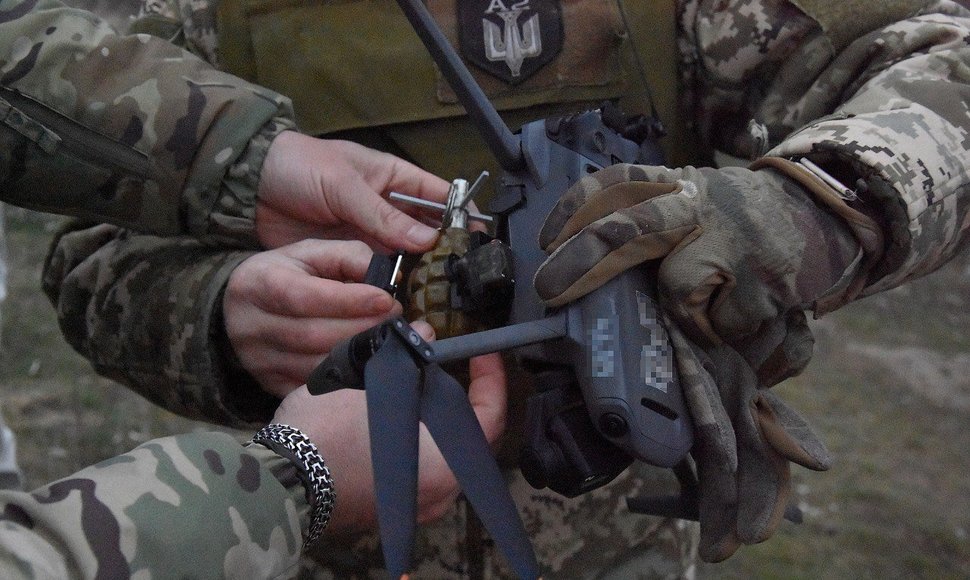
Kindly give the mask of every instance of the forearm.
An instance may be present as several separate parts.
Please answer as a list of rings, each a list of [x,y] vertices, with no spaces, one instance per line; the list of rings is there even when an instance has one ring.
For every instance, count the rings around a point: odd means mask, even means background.
[[[5,0],[0,4],[0,54],[6,63],[0,89],[5,122],[0,127],[0,144],[11,154],[0,167],[0,180],[6,201],[36,209],[102,220],[161,234],[237,235],[238,227],[226,223],[252,218],[256,187],[237,177],[257,170],[266,149],[249,147],[256,134],[268,139],[293,124],[289,99],[213,69],[209,64],[164,41],[145,35],[119,36],[92,15],[46,0],[37,2]],[[234,163],[237,179],[223,179]]]
[[[259,445],[241,446],[228,435],[217,433],[199,433],[151,440],[132,451],[83,470],[74,475],[31,492],[4,492],[0,495],[5,523],[0,528],[0,574],[5,578],[129,577],[139,573],[172,577],[277,577],[296,565],[307,528],[309,509],[303,484],[291,472],[289,461]]]
[[[935,269],[958,250],[970,227],[970,193],[967,189],[970,147],[966,146],[970,117],[965,110],[967,83],[961,72],[970,60],[970,14],[953,2],[932,2],[917,10],[915,2],[875,6],[863,23],[833,24],[832,16],[803,13],[796,5],[824,6],[824,2],[734,1],[720,12],[683,13],[687,98],[702,142],[712,148],[750,161],[764,155],[796,158],[807,156],[853,189],[862,178],[869,188],[850,206],[875,220],[882,227],[885,246],[877,263],[859,281],[867,293],[878,292]]]
[[[873,293],[896,286],[906,280],[933,271],[949,259],[967,239],[970,225],[970,148],[966,144],[970,129],[970,118],[964,105],[970,87],[960,71],[970,65],[970,18],[930,15],[899,22],[850,45],[840,57],[853,67],[865,60],[870,72],[849,99],[831,115],[808,125],[787,138],[768,154],[792,157],[807,155],[842,178],[850,189],[857,189],[856,179],[865,180],[859,201],[849,203],[883,223],[887,242],[884,257],[868,278],[865,293]]]
[[[157,238],[103,225],[58,235],[44,269],[44,288],[57,311],[60,324],[68,342],[92,363],[97,372],[123,383],[155,403],[181,415],[237,427],[266,423],[279,401],[263,392],[253,378],[232,365],[232,353],[225,339],[221,311],[221,294],[232,270],[252,253],[214,248],[188,238]]]

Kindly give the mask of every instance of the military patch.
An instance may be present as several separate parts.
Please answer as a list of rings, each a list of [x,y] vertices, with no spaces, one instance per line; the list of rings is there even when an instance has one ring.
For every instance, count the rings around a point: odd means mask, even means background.
[[[465,59],[491,74],[513,85],[521,83],[555,58],[563,47],[563,27],[561,9],[557,0],[456,0],[458,19],[459,43]]]

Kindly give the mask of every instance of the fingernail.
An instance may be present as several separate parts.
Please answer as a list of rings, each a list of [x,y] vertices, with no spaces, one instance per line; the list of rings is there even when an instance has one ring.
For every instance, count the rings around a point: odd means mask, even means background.
[[[434,329],[431,325],[424,321],[415,321],[410,324],[412,324],[412,328],[418,332],[426,341],[433,341],[435,338],[435,333]]]
[[[411,242],[417,245],[424,246],[430,245],[438,236],[438,230],[422,224],[413,225],[407,234],[407,239]]]

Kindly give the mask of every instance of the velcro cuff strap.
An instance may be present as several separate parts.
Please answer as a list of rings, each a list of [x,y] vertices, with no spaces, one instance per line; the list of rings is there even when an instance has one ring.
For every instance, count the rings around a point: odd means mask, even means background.
[[[849,206],[843,198],[829,185],[817,176],[799,164],[780,157],[763,157],[754,161],[749,168],[753,171],[766,168],[771,168],[796,181],[814,196],[815,200],[838,215],[850,229],[860,246],[860,253],[832,287],[817,298],[812,308],[817,318],[828,313],[857,298],[867,284],[868,275],[881,260],[884,252],[884,236],[880,227],[872,218]]]

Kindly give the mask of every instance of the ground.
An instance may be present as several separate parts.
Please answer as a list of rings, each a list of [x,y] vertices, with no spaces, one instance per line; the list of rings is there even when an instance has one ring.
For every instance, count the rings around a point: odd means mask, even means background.
[[[794,471],[797,497],[806,517],[803,525],[784,524],[774,538],[758,546],[745,548],[724,564],[700,566],[700,578],[970,578],[970,429],[970,273],[970,251],[939,272],[896,290],[864,300],[813,323],[818,339],[816,356],[806,372],[776,389],[814,424],[837,459],[830,472]],[[0,369],[0,405],[18,439],[20,460],[31,488],[128,449],[155,436],[210,427],[169,414],[121,387],[99,377],[61,339],[53,309],[40,291],[40,270],[50,236],[59,219],[7,207],[10,293],[3,305],[3,363]]]

